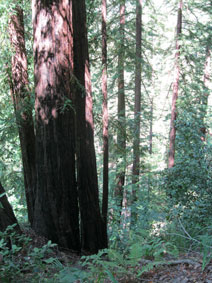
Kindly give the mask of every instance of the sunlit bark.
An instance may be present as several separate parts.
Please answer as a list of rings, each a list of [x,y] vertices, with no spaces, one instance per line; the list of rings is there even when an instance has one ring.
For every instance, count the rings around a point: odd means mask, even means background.
[[[180,70],[179,60],[180,54],[180,48],[179,39],[182,32],[182,11],[183,1],[181,0],[179,2],[178,15],[177,26],[176,45],[175,66],[175,78],[173,86],[172,104],[171,113],[170,133],[169,140],[169,149],[168,164],[168,168],[172,168],[174,166],[175,158],[175,148],[176,128],[175,124],[177,117],[177,111],[176,106],[178,95],[179,88]]]
[[[61,246],[75,250],[80,250],[80,245],[78,207],[78,200],[75,173],[75,166],[74,141],[75,137],[74,122],[74,115],[72,98],[73,94],[71,87],[73,79],[73,39],[72,16],[72,1],[66,0],[51,1],[37,0],[33,0],[32,5],[33,16],[34,48],[35,101],[36,121],[36,148],[37,180],[37,191],[33,227],[40,234],[57,243]]]

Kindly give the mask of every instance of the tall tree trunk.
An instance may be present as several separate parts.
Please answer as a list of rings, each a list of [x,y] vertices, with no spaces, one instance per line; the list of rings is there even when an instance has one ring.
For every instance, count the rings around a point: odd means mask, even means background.
[[[6,193],[0,181],[0,231],[5,231],[8,226],[11,225],[16,224],[15,228],[14,226],[15,231],[19,232],[20,233],[21,231],[16,218],[13,211],[12,207],[9,202],[7,198]]]
[[[177,113],[176,104],[178,96],[179,85],[180,73],[180,67],[179,62],[180,52],[180,48],[179,39],[182,32],[182,11],[183,1],[181,0],[179,2],[178,14],[177,25],[176,45],[176,49],[175,64],[176,64],[175,71],[175,80],[173,86],[172,104],[171,115],[170,131],[169,142],[169,149],[168,164],[168,168],[172,168],[174,166],[175,156],[175,148],[176,128],[175,124],[177,117]]]
[[[201,100],[202,108],[202,117],[201,122],[202,124],[200,130],[202,135],[201,138],[202,141],[205,141],[206,136],[206,132],[205,121],[204,121],[207,111],[208,100],[209,92],[210,71],[210,64],[211,56],[211,52],[209,44],[208,44],[206,48],[206,56],[204,72],[204,77],[203,79],[205,90],[203,94],[203,96]]]
[[[119,125],[117,135],[117,141],[119,160],[117,166],[117,174],[116,178],[117,180],[117,184],[115,190],[115,196],[118,207],[122,208],[124,185],[125,181],[126,155],[126,128],[125,105],[125,101],[124,78],[124,73],[125,45],[124,47],[125,41],[125,34],[124,30],[125,24],[125,0],[121,0],[120,9],[120,39],[118,59],[118,119]]]
[[[71,83],[73,76],[73,39],[72,16],[72,1],[66,0],[51,1],[39,0],[32,0],[33,20],[34,44],[34,55],[35,95],[36,127],[36,147],[37,181],[37,191],[33,224],[34,229],[39,233],[59,244],[60,246],[76,250],[80,250],[79,220],[78,199],[75,175],[74,122],[74,113],[72,105],[72,94]]]
[[[32,115],[32,108],[30,98],[30,94],[28,78],[27,61],[26,51],[25,46],[24,25],[23,18],[23,10],[18,6],[17,6],[14,14],[10,18],[10,22],[9,26],[10,36],[11,45],[13,50],[12,61],[12,75],[10,84],[12,93],[14,106],[18,128],[21,147],[24,176],[25,189],[29,221],[32,226],[35,195],[35,142],[34,125]]]
[[[108,162],[109,158],[108,143],[108,116],[107,95],[107,32],[106,28],[107,10],[107,2],[106,0],[102,0],[102,65],[103,69],[102,74],[102,83],[103,105],[103,192],[102,209],[102,213],[104,224],[105,231],[107,231],[107,223],[108,203]]]
[[[141,118],[140,120],[141,110],[141,43],[142,37],[141,39],[142,29],[142,0],[138,0],[136,3],[136,55],[135,62],[136,62],[135,69],[135,88],[134,109],[134,131],[133,152],[133,162],[132,177],[133,191],[132,189],[133,197],[133,201],[134,203],[137,199],[137,192],[138,186],[137,188],[136,184],[139,180],[139,176],[140,150],[140,124]]]
[[[150,122],[149,137],[149,153],[152,154],[153,138],[153,98],[151,98],[151,102],[149,103],[151,103],[150,108]]]
[[[86,9],[84,0],[73,0],[73,19],[74,41],[74,70],[75,80],[77,81],[75,90],[76,112],[77,153],[77,182],[78,186],[81,221],[81,232],[82,250],[92,253],[96,252],[100,249],[107,247],[107,235],[105,230],[104,232],[103,222],[100,211],[99,202],[97,175],[96,160],[94,144],[94,129],[92,107],[91,85],[91,81],[89,68],[88,47],[86,24]]]

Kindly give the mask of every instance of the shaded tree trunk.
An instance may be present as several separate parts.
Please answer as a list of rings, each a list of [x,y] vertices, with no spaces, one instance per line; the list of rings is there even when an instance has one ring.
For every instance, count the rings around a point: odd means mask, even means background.
[[[33,0],[32,4],[33,18],[34,50],[35,99],[36,123],[36,149],[37,191],[33,224],[35,231],[62,246],[76,251],[80,249],[79,222],[78,198],[75,175],[74,122],[74,113],[72,105],[72,94],[71,83],[73,80],[73,39],[72,16],[72,2],[68,0],[47,1],[41,0]]]
[[[178,14],[177,25],[176,45],[176,49],[175,64],[176,64],[175,71],[175,80],[173,86],[172,104],[171,115],[170,131],[169,142],[169,149],[168,164],[168,168],[172,168],[174,166],[175,158],[175,148],[176,128],[175,124],[177,117],[177,113],[176,104],[178,96],[179,85],[180,73],[180,67],[179,62],[180,52],[180,48],[179,39],[182,32],[182,11],[183,1],[181,0],[179,2]]]
[[[10,17],[10,21],[9,26],[11,46],[13,50],[12,59],[12,74],[10,84],[11,91],[13,99],[14,106],[20,141],[24,174],[24,180],[26,197],[28,214],[29,221],[32,226],[33,219],[33,215],[35,196],[35,141],[34,126],[32,114],[32,105],[30,99],[30,94],[28,78],[27,61],[26,51],[25,46],[24,25],[23,18],[23,10],[17,6],[14,14]]]
[[[100,249],[107,247],[107,235],[103,226],[103,222],[100,211],[99,202],[97,175],[96,160],[94,144],[94,129],[92,107],[91,84],[90,72],[89,68],[88,47],[86,24],[86,15],[85,0],[73,0],[73,19],[74,41],[74,72],[76,83],[75,91],[76,113],[76,125],[77,141],[76,145],[77,151],[77,182],[78,186],[81,221],[81,232],[82,250],[92,253],[96,252]]]
[[[124,44],[125,34],[124,30],[125,22],[125,0],[121,0],[120,9],[120,39],[118,59],[118,119],[119,125],[117,135],[118,158],[119,160],[117,164],[117,177],[116,175],[117,183],[115,189],[115,196],[118,207],[122,208],[124,184],[125,183],[126,153],[126,128],[125,105],[125,101],[124,78],[124,61],[125,53],[124,48],[125,50]]]
[[[153,138],[153,98],[151,99],[150,112],[150,122],[149,137],[149,153],[152,154]]]
[[[142,31],[142,0],[138,0],[136,3],[136,54],[135,63],[136,61],[135,70],[135,85],[134,108],[134,130],[133,153],[133,162],[132,177],[133,191],[132,189],[133,197],[133,201],[134,203],[137,199],[137,192],[138,186],[137,188],[136,184],[139,180],[139,176],[140,150],[140,124],[141,118],[140,120],[141,110],[141,45],[142,37],[141,39]]]
[[[205,118],[207,111],[208,102],[209,92],[210,72],[210,68],[211,52],[209,44],[208,45],[206,48],[206,56],[204,72],[204,76],[203,81],[205,89],[203,96],[201,100],[202,109],[201,118],[201,129],[200,127],[201,135],[201,140],[204,141],[205,141],[206,137],[206,129],[205,122]]]
[[[6,193],[1,183],[0,184],[0,231],[5,231],[7,227],[11,225],[16,224],[16,225],[14,228],[16,232],[20,233],[21,231],[16,218],[13,211],[12,207],[9,202],[7,198]]]
[[[108,116],[107,95],[107,32],[106,28],[107,14],[107,4],[106,0],[102,0],[102,65],[103,69],[102,74],[102,83],[103,105],[103,157],[103,192],[102,209],[102,213],[104,224],[104,228],[106,232],[107,230],[107,225],[108,203],[108,165],[109,156],[108,145]]]

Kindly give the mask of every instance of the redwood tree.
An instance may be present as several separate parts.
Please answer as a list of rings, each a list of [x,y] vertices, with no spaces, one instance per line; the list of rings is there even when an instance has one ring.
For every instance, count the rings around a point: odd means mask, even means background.
[[[117,166],[117,184],[115,190],[115,195],[117,202],[118,207],[122,207],[124,185],[125,181],[126,156],[126,128],[125,105],[125,101],[124,78],[124,65],[125,51],[124,44],[125,34],[124,30],[125,24],[125,0],[121,0],[120,5],[120,29],[119,27],[120,34],[118,56],[118,121],[119,123],[117,135],[117,143],[119,159]]]
[[[32,0],[33,20],[34,50],[35,103],[36,119],[36,149],[37,191],[33,223],[33,227],[38,233],[43,235],[62,246],[68,248],[75,250],[80,250],[78,202],[75,174],[74,134],[74,113],[72,105],[73,92],[71,86],[71,82],[73,79],[73,39],[72,16],[72,1],[66,0],[47,1],[41,0]]]
[[[135,3],[137,3],[136,8],[136,56],[135,61],[136,59],[135,68],[135,88],[134,109],[134,132],[133,151],[133,155],[132,184],[134,184],[133,191],[133,196],[134,202],[136,199],[136,184],[139,180],[139,173],[140,151],[139,153],[140,145],[140,126],[141,98],[141,43],[142,23],[141,19],[142,13],[142,0],[139,0]]]
[[[179,42],[180,36],[182,32],[182,11],[183,1],[181,0],[179,2],[178,14],[177,25],[176,46],[175,65],[176,65],[175,70],[175,80],[173,86],[172,104],[171,115],[170,131],[169,142],[169,150],[168,163],[168,167],[171,168],[174,166],[175,156],[175,148],[176,128],[175,124],[177,117],[177,113],[176,104],[178,96],[179,87],[180,73],[180,67],[179,63],[180,51],[180,46]]]
[[[79,202],[81,218],[81,233],[82,249],[91,253],[96,252],[100,249],[107,247],[107,234],[103,226],[103,222],[100,211],[98,189],[97,175],[96,160],[94,144],[94,129],[92,107],[91,82],[89,66],[88,47],[86,24],[86,9],[84,0],[73,0],[73,18],[74,52],[74,58],[75,92],[76,114],[76,135],[77,139],[76,143],[77,163],[77,181],[79,196]]]
[[[107,15],[107,2],[106,0],[102,0],[102,69],[103,67],[102,74],[102,83],[103,105],[103,110],[102,108],[103,114],[103,193],[102,208],[102,212],[104,223],[105,230],[107,231],[107,223],[108,201],[108,164],[109,157],[108,146],[108,116],[107,95],[107,31],[106,27]]]
[[[29,221],[32,225],[33,218],[33,214],[35,197],[35,142],[34,125],[32,115],[32,108],[30,98],[30,92],[28,79],[27,60],[25,45],[24,26],[23,15],[23,11],[18,5],[13,14],[10,18],[9,28],[11,45],[13,53],[12,54],[12,74],[10,80],[10,86],[13,99],[14,106],[20,141],[23,165],[25,189]]]

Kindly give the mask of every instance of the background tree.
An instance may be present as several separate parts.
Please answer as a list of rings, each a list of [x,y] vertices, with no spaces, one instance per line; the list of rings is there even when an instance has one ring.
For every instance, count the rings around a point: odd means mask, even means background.
[[[23,17],[23,10],[17,5],[13,14],[10,18],[9,28],[11,45],[13,53],[12,58],[12,72],[9,84],[13,100],[19,134],[22,156],[24,176],[25,194],[26,194],[27,206],[29,222],[32,224],[33,220],[33,216],[35,197],[35,143],[34,124],[32,114],[32,104],[29,85],[28,76],[27,58],[25,46],[24,24]]]
[[[175,125],[177,117],[177,113],[176,106],[178,95],[179,88],[180,72],[180,66],[179,62],[180,52],[180,43],[179,43],[181,32],[182,34],[182,9],[183,1],[181,0],[179,2],[178,14],[177,23],[176,44],[176,53],[175,57],[176,63],[175,80],[173,86],[172,106],[171,113],[170,135],[169,149],[168,166],[170,168],[174,166],[175,152],[175,147],[176,129],[176,125]]]
[[[108,203],[108,188],[109,182],[108,177],[108,165],[109,159],[108,138],[108,107],[107,102],[108,98],[107,93],[107,31],[106,27],[107,21],[107,2],[106,0],[102,0],[102,69],[103,67],[102,74],[102,83],[103,105],[103,138],[103,190],[102,211],[105,229],[107,232],[107,225]]]
[[[137,199],[137,194],[136,190],[139,187],[135,184],[139,182],[140,152],[140,126],[141,104],[141,46],[142,38],[141,40],[142,24],[141,20],[142,14],[142,2],[141,0],[136,2],[136,52],[135,79],[135,89],[134,116],[134,130],[133,153],[133,166],[132,173],[133,195],[133,201],[134,203]],[[136,215],[132,215],[132,217],[136,217]]]
[[[126,154],[126,128],[125,105],[125,99],[124,76],[124,71],[125,49],[125,34],[124,30],[125,26],[125,0],[120,1],[120,28],[119,32],[120,32],[118,56],[118,120],[117,143],[118,152],[117,173],[117,185],[115,189],[115,198],[116,196],[118,206],[122,207],[123,196],[124,188],[123,188],[125,181]]]

